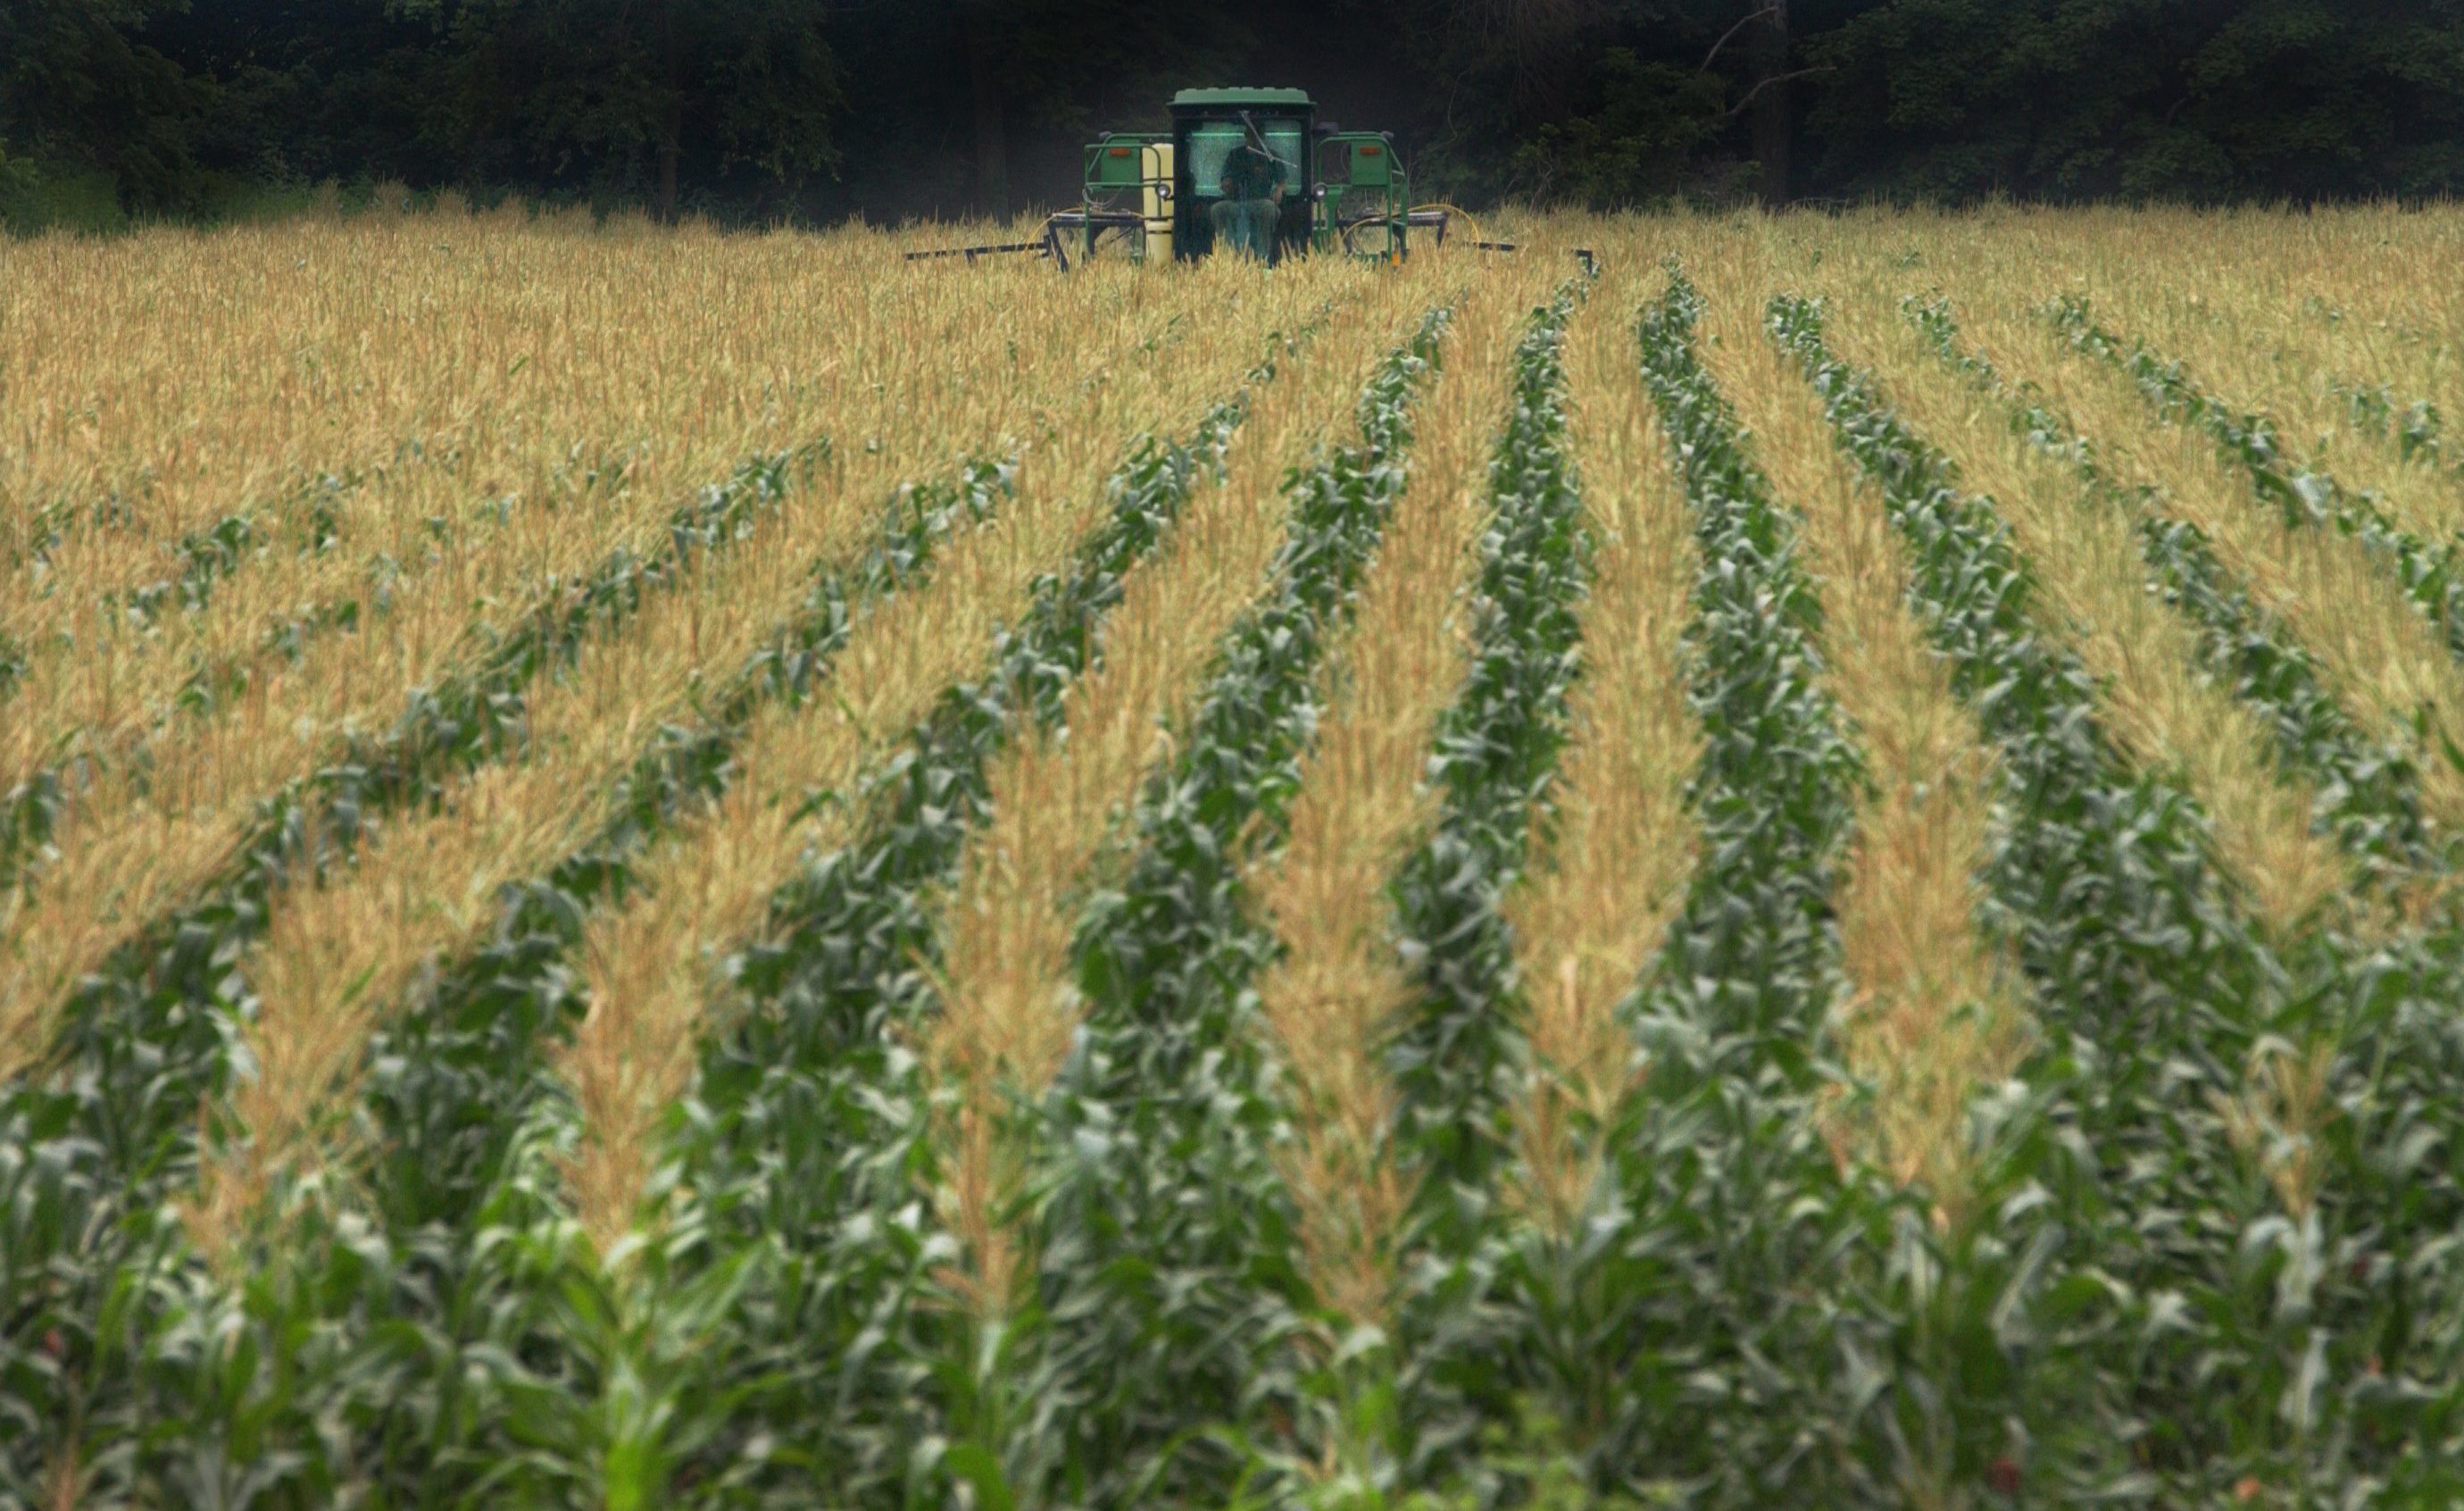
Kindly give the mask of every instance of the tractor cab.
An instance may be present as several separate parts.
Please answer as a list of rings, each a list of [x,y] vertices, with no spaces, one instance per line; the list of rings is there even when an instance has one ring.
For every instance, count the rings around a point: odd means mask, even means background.
[[[1216,207],[1228,201],[1224,167],[1244,144],[1262,149],[1275,163],[1283,195],[1269,262],[1305,251],[1310,239],[1314,183],[1310,147],[1316,110],[1308,94],[1297,90],[1201,89],[1181,91],[1172,101],[1176,205],[1173,255],[1193,261],[1217,251]]]
[[[1087,148],[1083,208],[1050,216],[1041,249],[1064,267],[1111,246],[1138,261],[1198,260],[1220,251],[1217,208],[1227,201],[1224,167],[1243,143],[1259,147],[1278,165],[1283,192],[1270,239],[1269,262],[1315,251],[1340,251],[1383,260],[1401,260],[1412,226],[1423,223],[1443,237],[1443,215],[1410,213],[1407,176],[1388,133],[1347,133],[1318,121],[1314,101],[1302,90],[1267,88],[1184,89],[1171,100],[1169,133],[1106,133]]]

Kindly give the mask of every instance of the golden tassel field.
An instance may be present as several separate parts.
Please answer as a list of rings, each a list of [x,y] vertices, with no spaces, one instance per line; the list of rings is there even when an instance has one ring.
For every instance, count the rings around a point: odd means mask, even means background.
[[[0,1505],[1279,1508],[2451,1505],[2464,1486],[2464,213],[2449,209],[1504,215],[1401,260],[901,259],[917,238],[467,211],[444,208],[0,246]]]

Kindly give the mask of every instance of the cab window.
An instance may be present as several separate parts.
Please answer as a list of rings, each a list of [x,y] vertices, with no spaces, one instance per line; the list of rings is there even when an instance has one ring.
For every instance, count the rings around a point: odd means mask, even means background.
[[[1195,194],[1204,198],[1221,197],[1222,167],[1233,149],[1248,137],[1247,127],[1237,122],[1209,122],[1192,126],[1189,133],[1189,167]],[[1304,189],[1302,171],[1305,133],[1298,121],[1260,119],[1257,126],[1268,149],[1283,167],[1286,192],[1296,194]]]

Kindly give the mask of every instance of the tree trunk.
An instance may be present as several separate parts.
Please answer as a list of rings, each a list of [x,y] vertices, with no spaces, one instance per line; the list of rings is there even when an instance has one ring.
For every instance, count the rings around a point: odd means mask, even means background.
[[[1793,123],[1790,83],[1783,81],[1790,69],[1791,33],[1787,0],[1771,0],[1768,15],[1754,28],[1753,71],[1757,93],[1752,103],[1751,135],[1753,154],[1760,167],[1759,191],[1767,206],[1785,206],[1791,197],[1791,152]]]
[[[673,0],[659,0],[655,10],[655,23],[664,86],[664,97],[657,147],[657,184],[656,217],[670,224],[676,220],[682,106],[680,71],[674,36],[672,10]]]
[[[1001,61],[990,30],[987,7],[972,7],[961,18],[965,28],[976,130],[976,207],[979,213],[1006,218],[1010,211],[1007,167],[1006,102]]]

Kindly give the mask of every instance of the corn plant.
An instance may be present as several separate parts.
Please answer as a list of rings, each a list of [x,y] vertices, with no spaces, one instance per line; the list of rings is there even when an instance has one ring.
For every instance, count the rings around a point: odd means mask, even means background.
[[[2406,1447],[2443,1441],[2442,1344],[2407,1357],[2409,1306],[2391,1282],[2410,1249],[2393,1235],[2450,1202],[2454,1186],[2414,1130],[2420,1105],[2388,1056],[2396,1041],[2428,1063],[2451,1056],[2443,1030],[2422,1040],[2417,1007],[2444,990],[2443,946],[2354,962],[2331,937],[2272,947],[2217,898],[2201,853],[2199,815],[2119,761],[2096,730],[2093,692],[2027,624],[2024,567],[2001,540],[1988,501],[1960,494],[1942,460],[1876,401],[1872,382],[1827,353],[1816,306],[1781,300],[1771,323],[1829,404],[1840,444],[1876,478],[1918,559],[1917,593],[2025,795],[1993,879],[2035,989],[2046,1047],[2019,1078],[2039,1110],[1998,1128],[2036,1244],[2032,1303],[2013,1297],[2006,1315],[2061,1328],[2060,1369],[2105,1441],[2076,1434],[2024,1472],[2153,1498],[2215,1496],[2250,1481],[2341,1502],[2419,1474]],[[2427,1260],[2432,1291],[2451,1287],[2443,1255]]]
[[[1484,1189],[1502,1145],[1503,1075],[1517,1037],[1498,1005],[1510,995],[1512,948],[1497,903],[1521,863],[1533,805],[1544,795],[1565,737],[1566,695],[1576,667],[1577,611],[1588,547],[1575,480],[1567,457],[1563,342],[1582,291],[1571,283],[1532,318],[1514,357],[1514,399],[1488,477],[1491,517],[1475,603],[1475,649],[1469,673],[1440,730],[1437,756],[1445,796],[1438,827],[1398,876],[1406,956],[1419,962],[1424,998],[1411,1010],[1395,1045],[1397,1072],[1406,1091],[1408,1140],[1430,1165],[1434,1193]]]
[[[1221,1494],[1238,1478],[1238,1433],[1253,1415],[1290,1417],[1300,1386],[1275,1359],[1297,1298],[1281,1263],[1258,1257],[1288,1248],[1287,1217],[1256,1194],[1275,1186],[1267,1145],[1274,1108],[1264,1086],[1247,983],[1273,946],[1244,904],[1243,855],[1288,803],[1317,707],[1312,674],[1376,549],[1395,500],[1408,483],[1414,404],[1440,361],[1451,313],[1441,305],[1371,378],[1357,405],[1360,438],[1299,468],[1287,484],[1290,522],[1270,591],[1232,631],[1175,761],[1142,792],[1135,814],[1136,852],[1115,882],[1090,899],[1079,944],[1088,1038],[1051,1107],[1053,1144],[1067,1151],[1041,1221],[1051,1389],[1076,1407],[1054,1423],[1072,1493],[1105,1500],[1160,1494]]]
[[[1943,361],[2010,408],[2012,427],[2037,448],[2073,464],[2100,504],[2123,510],[2135,520],[2151,582],[2203,632],[2209,668],[2230,679],[2236,697],[2263,713],[2277,731],[2280,755],[2296,768],[2319,774],[2328,800],[2325,811],[2346,848],[2387,866],[2409,870],[2432,862],[2407,755],[2369,739],[2325,685],[2318,662],[2277,617],[2255,604],[2249,586],[2235,579],[2194,523],[2167,516],[2153,490],[2129,491],[2107,476],[2091,444],[2025,386],[2013,386],[1986,357],[1961,347],[1956,318],[1946,300],[1910,299],[1902,307]]]
[[[2242,412],[2202,388],[2179,364],[2168,364],[2142,344],[2130,344],[2098,324],[2086,300],[2067,297],[2046,307],[2045,317],[2075,348],[2104,361],[2125,373],[2165,418],[2207,433],[2229,460],[2246,470],[2261,501],[2277,508],[2287,527],[2330,526],[2388,563],[2421,611],[2441,627],[2451,646],[2464,656],[2464,581],[2459,580],[2453,541],[2433,544],[2397,526],[2372,498],[2348,491],[2330,474],[2306,468],[2290,456],[2269,417]]]
[[[710,722],[697,729],[659,732],[618,791],[605,831],[565,862],[505,898],[499,933],[471,960],[445,962],[443,992],[425,994],[430,1016],[453,1022],[473,1058],[458,1062],[451,1053],[404,1061],[382,1040],[372,1048],[373,1111],[451,1144],[460,1164],[416,1137],[374,1187],[386,1233],[406,1234],[405,1253],[451,1255],[455,1229],[437,1220],[468,1219],[493,1188],[539,1157],[540,1049],[577,1008],[565,955],[590,904],[626,885],[627,855],[686,804],[723,781],[731,734],[762,703],[807,696],[850,630],[850,608],[916,578],[944,538],[971,515],[978,518],[1008,488],[1009,462],[971,464],[954,484],[902,491],[884,518],[876,545],[851,562],[816,562],[813,586],[735,682],[697,700]],[[710,549],[735,548],[762,511],[777,512],[798,476],[784,459],[752,468],[685,510],[648,565],[622,554],[583,592],[561,593],[482,663],[476,691],[458,682],[413,694],[413,711],[385,758],[338,775],[392,807],[416,811],[465,768],[519,748],[523,686],[626,620],[649,593],[686,575]],[[202,945],[216,983],[149,983],[191,1042],[192,1058],[137,1055],[159,1073],[189,1078],[157,1111],[162,1120],[128,1210],[141,1214],[150,1270],[175,1266],[182,1246],[160,1197],[185,1184],[192,1166],[195,1102],[230,1074],[233,1049],[212,1026],[246,1011],[245,984],[228,976],[230,962],[262,927],[284,869],[256,863],[247,908],[233,912],[220,896],[196,912],[212,926]],[[427,1321],[452,1309],[450,1279],[458,1262],[437,1274],[380,1275],[364,1283],[399,1294],[349,1294],[332,1302],[366,1311],[365,1333],[397,1347],[401,1314]],[[303,854],[329,865],[346,857],[365,808],[345,800],[341,814],[353,827],[334,834],[325,810],[305,808],[271,841],[295,872]],[[222,1360],[191,1354],[163,1371],[176,1382],[227,1368]],[[124,1055],[132,1049],[124,1022],[95,1029],[91,1041]],[[331,1254],[341,1240],[329,1233],[301,1238],[299,1255]],[[197,1289],[198,1277],[174,1275],[163,1287],[165,1299]],[[176,939],[198,934],[186,916],[158,926]],[[240,1379],[226,1414],[253,1411]],[[797,463],[803,474],[829,458],[822,446]],[[453,716],[473,703],[491,715],[488,723]],[[455,1344],[451,1330],[426,1346],[432,1356]],[[214,1313],[206,1300],[164,1303]],[[423,1043],[429,1024],[413,1021],[409,1038]],[[304,1269],[330,1281],[331,1272],[309,1260]],[[217,1005],[223,1015],[197,1013],[197,1004]]]
[[[1121,574],[1149,552],[1249,413],[1245,396],[1217,408],[1183,445],[1145,444],[1113,478],[1111,517],[1067,570],[1043,584],[1028,618],[1004,636],[985,679],[950,692],[909,747],[852,797],[871,816],[860,843],[826,857],[774,904],[772,941],[747,952],[737,977],[750,1011],[706,1054],[697,1101],[706,1110],[688,1127],[679,1158],[707,1215],[711,1254],[776,1244],[781,1255],[737,1310],[727,1355],[752,1374],[777,1367],[776,1384],[746,1404],[727,1441],[781,1440],[802,1444],[855,1499],[937,1498],[955,1483],[1008,1486],[1036,1477],[1061,1402],[1035,1367],[1042,1318],[1029,1314],[979,1359],[952,1345],[960,1333],[935,1275],[957,1255],[918,1205],[915,1183],[930,1154],[925,1093],[906,1035],[933,1006],[931,909],[981,810],[985,765],[1022,722],[1048,722],[1093,650],[1094,624],[1118,595]],[[774,1140],[782,1117],[813,1135],[783,1150]]]
[[[369,1109],[389,1136],[366,1185],[388,1230],[411,1234],[406,1252],[417,1255],[425,1233],[456,1232],[507,1162],[521,1105],[538,1094],[538,1048],[571,1008],[561,952],[594,899],[623,881],[626,856],[693,793],[710,789],[723,772],[728,730],[759,698],[806,694],[847,631],[851,605],[924,574],[937,541],[996,505],[1010,471],[1006,461],[970,464],[953,479],[904,492],[884,510],[880,542],[853,564],[821,564],[809,601],[703,729],[659,734],[622,788],[605,832],[562,866],[505,899],[497,933],[376,1046]],[[111,1295],[132,1276],[159,1270],[180,1247],[163,1198],[194,1168],[195,1103],[229,1075],[224,1035],[198,1012],[239,988],[221,973],[263,920],[271,886],[317,842],[346,847],[353,830],[320,833],[308,810],[294,809],[231,899],[179,917],[164,928],[190,953],[162,947],[130,965],[156,972],[118,989],[165,1014],[177,1039],[131,1015],[95,1020],[69,1043],[103,1055],[99,1071],[59,1078],[84,1093],[82,1107],[52,1093],[61,1148],[79,1154],[44,1218],[51,1241],[84,1244],[86,1272]],[[390,762],[371,760],[331,797],[352,814],[417,798],[416,781],[437,781],[436,762],[486,758],[487,726],[446,722],[456,705],[487,707],[517,720],[518,702],[461,689],[418,703]],[[123,1317],[138,1337],[107,1337],[99,1318],[63,1330],[62,1337],[84,1335],[92,1355],[70,1357],[99,1384],[121,1371],[127,1349],[143,1346],[140,1319]],[[174,1278],[159,1301],[170,1315],[204,1304]],[[33,1319],[58,1328],[77,1304],[65,1296],[47,1300]],[[118,1140],[73,1137],[77,1116],[110,1119]],[[558,655],[554,621],[537,622],[531,656]],[[716,492],[699,502],[717,521],[750,500]],[[11,1250],[33,1265],[51,1247],[31,1232]],[[149,1095],[128,1098],[112,1077],[143,1069]],[[107,1428],[96,1406],[78,1405],[89,1444]],[[527,678],[530,667],[507,646],[497,676]],[[206,1364],[194,1356],[161,1360],[165,1378]],[[131,1126],[128,1112],[150,1104],[158,1121],[151,1129]],[[679,529],[671,540],[676,551],[693,550],[701,537]],[[564,645],[589,626],[579,614],[563,622]],[[91,989],[82,1011],[99,1014],[109,998]],[[640,591],[611,572],[605,592]],[[42,1107],[32,1086],[19,1101]]]
[[[583,636],[621,622],[646,590],[652,590],[709,550],[728,548],[761,513],[776,509],[830,463],[835,447],[824,436],[794,452],[749,458],[728,479],[701,490],[670,513],[655,547],[647,553],[628,545],[610,552],[584,580],[542,598],[464,672],[414,696],[392,729],[345,752],[337,765],[357,780],[328,774],[309,786],[312,793],[331,787],[341,795],[324,803],[345,814],[335,823],[339,837],[353,833],[352,811],[398,798],[360,795],[390,791],[379,771],[385,766],[438,761],[451,749],[469,762],[513,739],[505,709],[515,691],[541,669],[569,656]],[[0,878],[16,880],[16,861],[49,838],[60,814],[63,778],[75,787],[78,772],[48,770],[10,796],[11,826],[0,838]],[[231,540],[206,559],[227,568],[229,556],[255,538],[253,525],[223,530]],[[242,847],[253,854],[266,844],[262,833]],[[395,788],[415,780],[407,775],[391,778]]]
[[[2351,423],[2359,429],[2393,441],[2401,460],[2409,463],[2419,461],[2453,471],[2446,449],[2443,415],[2435,403],[2426,398],[2404,403],[2387,385],[2340,381],[2333,385],[2334,394],[2345,404]]]

